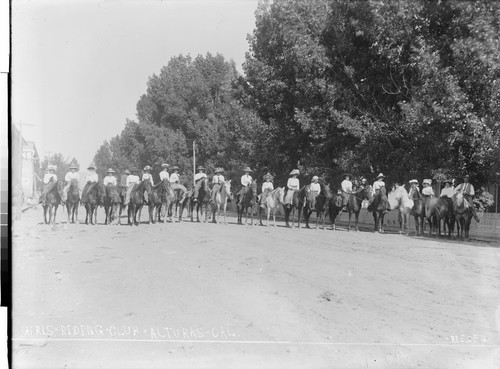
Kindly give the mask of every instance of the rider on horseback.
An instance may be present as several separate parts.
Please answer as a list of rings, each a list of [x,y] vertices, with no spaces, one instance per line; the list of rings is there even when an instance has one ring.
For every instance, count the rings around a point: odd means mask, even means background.
[[[241,181],[242,187],[238,193],[237,194],[237,201],[239,204],[242,195],[245,194],[248,189],[248,188],[252,183],[253,180],[250,174],[252,170],[249,166],[244,169],[245,174],[241,177]]]
[[[312,177],[311,183],[309,187],[309,191],[313,193],[314,196],[318,196],[319,195],[321,191],[321,187],[319,183],[319,177],[315,175],[315,176]]]
[[[431,186],[432,182],[432,179],[424,179],[422,183],[423,187],[422,191],[422,195],[427,196],[434,196],[434,192]]]
[[[207,174],[205,172],[204,174],[205,168],[201,165],[197,167],[198,173],[195,174],[194,179],[195,184],[194,189],[194,193],[193,198],[194,202],[198,202],[198,197],[200,186],[201,188],[201,181],[205,178],[207,178]]]
[[[224,176],[222,174],[224,170],[221,168],[215,168],[215,173],[212,179],[212,184],[213,184],[211,196],[211,202],[215,203],[215,201],[216,195],[220,187],[225,180]]]
[[[56,166],[52,165],[48,165],[48,173],[45,174],[43,181],[45,185],[39,200],[39,203],[45,203],[46,199],[46,194],[50,192],[50,191],[57,182],[57,175],[55,174]]]
[[[478,216],[472,199],[475,194],[475,193],[473,185],[469,182],[470,178],[469,175],[465,175],[464,178],[464,182],[458,185],[455,189],[455,194],[462,192],[464,199],[468,201],[466,202],[468,203],[474,218],[477,222],[481,222]]]
[[[86,176],[86,184],[83,190],[81,202],[82,206],[83,204],[84,206],[87,201],[88,193],[92,190],[97,183],[98,181],[98,176],[95,170],[96,170],[96,166],[92,163],[88,166],[88,172]]]
[[[133,189],[135,185],[137,185],[140,181],[138,174],[138,170],[134,167],[130,169],[131,173],[127,178],[126,183],[127,189],[125,201],[124,206],[128,205],[130,201],[130,197]]]
[[[173,173],[170,175],[169,180],[171,184],[172,190],[180,189],[182,191],[182,195],[181,202],[186,198],[187,194],[187,190],[185,186],[181,184],[180,183],[180,177],[178,173],[179,169],[181,169],[177,166],[172,167]]]
[[[159,173],[160,181],[162,181],[166,179],[168,181],[170,176],[169,175],[168,170],[169,164],[164,163],[160,166],[163,168],[161,172]]]
[[[150,172],[152,169],[152,167],[148,165],[146,165],[143,170],[144,170],[144,172],[142,176],[142,181],[150,180],[151,186],[155,185],[154,184],[153,177],[151,173]],[[144,194],[144,200],[147,204],[148,200],[148,194],[146,191]]]
[[[295,169],[291,171],[289,175],[291,178],[288,179],[287,184],[287,191],[284,202],[285,207],[290,207],[293,201],[293,199],[294,193],[300,189],[300,185],[299,180],[297,177],[300,173],[298,169]]]
[[[373,184],[372,188],[373,188],[372,198],[369,202],[368,208],[370,211],[371,205],[376,197],[381,193],[381,189],[386,187],[385,186],[385,182],[382,180],[386,177],[381,173],[375,178],[377,179]],[[387,209],[383,211],[386,213],[390,210],[390,205],[386,197],[384,200],[386,208]]]
[[[127,168],[123,173],[120,178],[120,186],[125,187],[127,186],[127,176],[131,174],[129,170]]]
[[[260,204],[261,208],[265,209],[265,201],[270,192],[274,190],[273,180],[273,176],[268,172],[263,178],[264,182],[262,185],[262,193],[260,197]]]
[[[69,190],[72,181],[79,181],[79,173],[77,172],[78,168],[75,164],[71,164],[69,168],[70,170],[65,176],[64,181],[65,179],[66,184],[63,190],[62,199],[62,204],[63,206],[67,199],[67,194]]]
[[[418,180],[414,179],[413,179],[409,181],[410,187],[411,185],[408,197],[412,200],[414,201],[418,199],[419,199],[419,189],[418,184],[419,184]]]
[[[352,178],[352,174],[346,173],[341,176],[345,178],[344,179],[341,183],[343,201],[342,202],[342,207],[341,211],[346,211],[346,209],[348,202],[349,197],[352,192],[353,186],[352,182],[351,182],[350,178]]]
[[[107,174],[103,181],[103,184],[105,187],[109,185],[116,186],[117,186],[117,180],[115,176],[114,175],[115,171],[111,168],[109,168],[106,173]]]

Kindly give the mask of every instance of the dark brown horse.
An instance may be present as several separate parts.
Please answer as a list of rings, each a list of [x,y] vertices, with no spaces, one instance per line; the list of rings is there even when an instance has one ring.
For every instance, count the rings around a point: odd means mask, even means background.
[[[135,224],[137,226],[139,225],[141,214],[142,208],[144,204],[144,192],[146,191],[146,187],[151,185],[149,180],[145,180],[140,182],[134,186],[131,192],[130,197],[130,201],[128,205],[128,224],[131,225]]]
[[[163,217],[163,222],[166,223],[168,217],[172,222],[171,211],[170,213],[172,204],[175,200],[175,194],[171,187],[171,183],[166,178],[156,185],[156,190],[160,197],[161,205],[160,212],[158,215],[158,219],[159,223]]]
[[[197,222],[200,222],[200,212],[203,220],[203,212],[205,215],[204,222],[208,221],[210,211],[211,191],[209,187],[209,182],[208,177],[204,177],[206,178],[200,179],[201,183],[196,200],[196,202],[194,198],[192,199],[191,214],[191,221],[193,221],[194,210],[196,209]]]
[[[45,196],[45,200],[42,205],[44,210],[44,220],[45,224],[50,224],[54,225],[55,223],[56,215],[58,207],[61,202],[61,196],[62,184],[59,180],[54,182],[50,182],[46,185],[48,190]],[[47,212],[49,217],[47,218]]]
[[[423,229],[424,224],[425,220],[425,211],[424,200],[422,195],[418,189],[410,189],[409,196],[414,202],[412,209],[410,214],[414,216],[417,237],[419,235],[423,235],[424,230]]]
[[[156,220],[160,221],[161,217],[162,205],[161,193],[163,189],[164,184],[161,182],[155,186],[152,186],[149,180],[145,184],[145,192],[147,195],[147,199],[144,204],[148,206],[149,224],[155,224]]]
[[[358,225],[359,215],[362,208],[362,202],[364,199],[369,200],[369,196],[367,192],[365,187],[358,188],[354,193],[349,194],[347,202],[347,208],[349,217],[347,230],[350,231],[350,229],[352,214],[354,214],[355,218],[355,225],[354,229],[358,232]]]
[[[97,214],[98,204],[102,204],[103,198],[104,193],[102,183],[100,187],[97,183],[93,185],[87,193],[87,202],[83,203],[86,211],[86,215],[85,224],[93,224],[91,225],[97,224]]]
[[[374,229],[375,232],[384,233],[383,227],[384,223],[384,218],[389,206],[388,203],[386,189],[385,187],[381,187],[378,192],[374,195],[372,203],[369,206],[368,210],[372,212],[375,224]]]
[[[437,225],[438,232],[438,236],[441,237],[441,220],[443,221],[445,234],[448,233],[448,238],[450,238],[454,230],[455,216],[453,207],[453,203],[446,198],[438,198],[436,205],[433,210],[433,216],[435,217],[435,221]]]
[[[295,221],[295,211],[299,212],[302,210],[302,206],[304,195],[303,196],[304,191],[302,194],[299,200],[299,194],[300,190],[296,190],[298,191],[293,191],[293,195],[291,204],[288,204],[284,206],[286,227],[290,227],[289,221],[290,217],[290,214],[292,214],[292,223],[291,227],[293,228]],[[292,190],[287,190],[290,191]],[[286,196],[288,195],[287,193]]]
[[[238,217],[238,224],[242,224],[242,219],[243,213],[244,211],[246,216],[245,225],[246,225],[248,220],[248,216],[249,210],[251,215],[251,223],[253,226],[254,207],[257,203],[257,183],[254,179],[251,185],[243,188],[243,193],[240,197],[237,203]]]
[[[333,195],[329,185],[324,183],[320,182],[321,190],[320,194],[317,196],[315,205],[316,209],[316,230],[318,227],[318,221],[321,220],[323,229],[325,229],[325,221],[326,215],[329,211],[330,204],[333,198]]]
[[[175,216],[178,214],[178,218],[179,222],[182,222],[182,216],[187,205],[188,207],[188,212],[190,211],[189,206],[190,199],[192,196],[192,190],[188,191],[188,193],[184,198],[183,195],[182,189],[178,188],[173,189],[174,196],[173,200],[170,204],[168,213],[170,217]]]
[[[469,205],[465,200],[462,194],[460,193],[455,196],[453,200],[454,204],[454,210],[457,227],[457,234],[460,239],[464,239],[468,240],[469,236],[470,226],[473,215]]]
[[[301,213],[303,213],[306,224],[305,228],[310,228],[309,224],[309,220],[312,213],[316,211],[316,201],[317,195],[310,190],[310,185],[307,185],[299,190],[298,197],[299,202],[298,215],[298,228],[300,228],[300,221]]]
[[[331,200],[329,204],[329,214],[330,220],[332,224],[332,230],[336,229],[335,221],[337,217],[341,211],[343,207],[343,197],[341,193],[337,193]]]
[[[105,195],[103,200],[105,212],[105,224],[114,224],[117,220],[118,211],[122,205],[122,201],[120,196],[119,189],[115,186],[109,183],[105,188]]]
[[[73,223],[78,224],[78,208],[80,203],[80,199],[79,184],[77,180],[71,180],[67,195],[66,205],[68,217],[68,223]]]
[[[118,218],[118,224],[121,224],[121,218],[123,210],[126,206],[125,203],[127,188],[126,186],[119,185],[117,186],[116,186],[120,199],[119,211]]]

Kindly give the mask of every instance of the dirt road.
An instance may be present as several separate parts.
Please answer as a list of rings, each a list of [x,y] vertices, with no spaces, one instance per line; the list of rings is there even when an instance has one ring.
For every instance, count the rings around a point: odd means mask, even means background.
[[[237,226],[233,217],[228,225],[185,222],[138,226],[68,225],[62,216],[54,228],[40,224],[43,215],[38,209],[26,213],[13,229],[13,344],[14,368],[375,368],[498,368],[500,364],[500,249],[494,244],[452,242],[359,232],[287,229],[283,227]]]

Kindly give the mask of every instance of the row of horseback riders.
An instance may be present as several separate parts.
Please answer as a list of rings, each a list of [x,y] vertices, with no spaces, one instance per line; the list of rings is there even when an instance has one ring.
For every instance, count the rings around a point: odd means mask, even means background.
[[[450,200],[458,193],[462,193],[470,206],[474,217],[479,222],[477,214],[472,203],[472,199],[475,193],[473,186],[470,182],[470,178],[467,174],[464,178],[464,182],[453,188],[453,180],[443,180],[445,187],[441,190],[440,197]],[[142,181],[148,180],[154,186],[152,167],[148,165],[144,167],[142,177],[139,177],[139,170],[133,166],[130,170],[125,170],[120,181],[120,185],[126,187],[127,193],[124,206],[130,202],[130,195],[134,187]],[[159,174],[160,181],[168,181],[173,190],[180,190],[182,194],[182,200],[188,195],[188,189],[180,182],[179,167],[174,165],[171,169],[172,173],[169,173],[169,164],[164,163]],[[288,208],[292,204],[294,193],[300,189],[300,183],[298,177],[300,173],[299,169],[294,169],[290,172],[285,191],[284,206]],[[95,164],[91,163],[87,168],[81,202],[84,206],[87,200],[87,195],[98,182],[98,177]],[[363,176],[356,187],[356,191],[366,189],[373,199],[386,185],[384,181],[385,177],[381,172],[371,187]],[[354,193],[352,180],[353,176],[349,173],[343,173],[339,193],[343,197],[342,205],[345,210],[349,196]],[[251,175],[253,171],[250,167],[244,167],[240,181],[241,187],[236,196],[236,203],[245,194],[254,181]],[[57,180],[56,169],[55,165],[48,165],[48,172],[43,179],[45,186],[40,199],[40,203],[44,203],[46,192],[47,194]],[[66,201],[68,189],[72,181],[80,182],[80,176],[77,165],[70,165],[69,170],[64,179],[66,183],[62,195],[62,202]],[[262,192],[258,200],[262,207],[268,194],[274,190],[274,177],[268,172],[263,176]],[[216,168],[212,180],[212,202],[220,185],[225,182],[224,168]],[[196,202],[202,179],[207,179],[206,168],[198,165],[194,180],[195,184],[193,197]],[[114,170],[109,168],[103,181],[104,186],[117,186],[118,182]],[[431,179],[423,179],[421,194],[425,196],[435,196]],[[313,195],[317,196],[322,192],[318,176],[313,176],[309,188]],[[415,199],[420,191],[418,180],[413,179],[409,181],[411,187],[409,193],[410,198]],[[390,204],[385,200],[387,210],[390,210]]]

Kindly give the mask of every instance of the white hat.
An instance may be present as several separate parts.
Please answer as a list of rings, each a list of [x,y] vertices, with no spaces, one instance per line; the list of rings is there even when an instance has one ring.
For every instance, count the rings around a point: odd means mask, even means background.
[[[378,179],[379,178],[385,178],[385,177],[381,172],[376,178]]]
[[[413,179],[409,181],[410,184],[414,184],[412,183],[418,184],[419,183],[418,180],[414,179]]]
[[[54,165],[48,165],[48,170],[51,171],[49,170],[54,170],[55,171],[56,170],[56,166]]]
[[[424,179],[422,183],[422,184],[426,184],[431,185],[432,183],[432,179]]]
[[[313,182],[315,180],[319,180],[319,177],[315,175],[315,176],[312,177]]]
[[[160,166],[163,168],[168,168],[169,166],[169,164],[165,163],[164,163]]]
[[[290,173],[289,175],[296,175],[300,174],[300,173],[298,169],[293,169]]]

